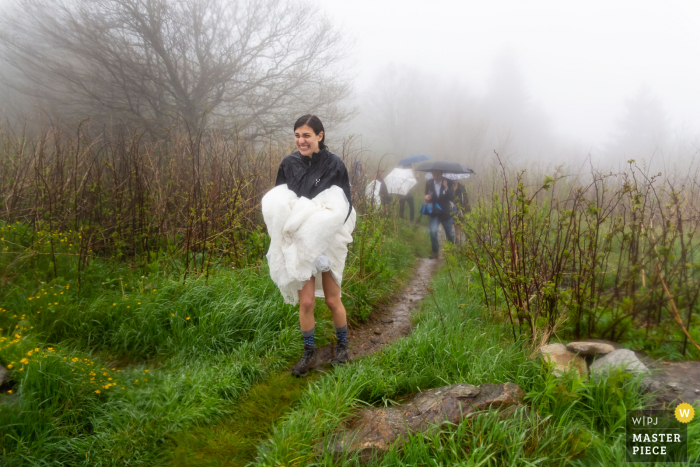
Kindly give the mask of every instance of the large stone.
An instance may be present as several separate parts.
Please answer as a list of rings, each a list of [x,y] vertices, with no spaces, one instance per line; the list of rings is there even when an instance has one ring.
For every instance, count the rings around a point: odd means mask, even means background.
[[[5,368],[0,364],[0,385],[1,387],[4,383],[8,375],[8,370]]]
[[[652,383],[645,388],[648,393],[655,393],[650,403],[653,408],[660,409],[674,408],[681,402],[686,402],[696,406],[700,403],[700,362],[694,361],[672,362],[657,362],[651,361],[648,366],[651,372]]]
[[[617,349],[600,358],[596,359],[590,367],[591,374],[596,376],[609,373],[613,369],[618,369],[635,374],[644,374],[648,376],[649,371],[645,365],[638,358],[633,351],[626,349]]]
[[[590,356],[594,355],[607,354],[615,350],[615,349],[612,345],[604,343],[583,341],[581,342],[572,342],[566,345],[566,349],[574,353],[585,356]]]
[[[561,343],[545,345],[539,348],[539,352],[544,360],[552,365],[554,374],[560,376],[568,372],[571,368],[575,369],[579,376],[585,378],[587,375],[587,365],[585,360],[581,357],[570,351]]]
[[[519,386],[513,383],[485,384],[477,387],[469,384],[459,384],[428,390],[417,394],[402,405],[386,408],[364,408],[343,428],[336,432],[337,439],[331,444],[330,448],[336,456],[345,453],[359,453],[361,459],[367,462],[389,450],[396,443],[402,443],[409,432],[425,432],[444,422],[457,424],[472,413],[491,409],[506,409],[520,405],[525,394]]]

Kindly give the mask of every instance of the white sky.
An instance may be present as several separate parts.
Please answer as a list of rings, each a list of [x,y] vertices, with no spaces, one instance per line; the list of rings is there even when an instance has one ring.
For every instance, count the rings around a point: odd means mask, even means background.
[[[561,0],[555,1],[535,0],[460,0],[317,0],[318,5],[345,31],[356,39],[352,54],[357,66],[356,90],[360,92],[368,85],[376,72],[388,63],[405,64],[424,70],[444,74],[446,78],[457,77],[477,94],[484,90],[493,59],[505,50],[511,50],[518,57],[528,90],[549,116],[556,132],[584,143],[600,143],[609,135],[622,112],[624,99],[633,96],[644,83],[661,99],[673,126],[686,125],[700,131],[700,1],[649,0]]]

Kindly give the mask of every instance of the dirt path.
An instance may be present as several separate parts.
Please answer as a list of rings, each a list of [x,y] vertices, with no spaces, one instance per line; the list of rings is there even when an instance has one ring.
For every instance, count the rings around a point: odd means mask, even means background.
[[[396,294],[389,304],[372,312],[368,321],[348,329],[348,337],[350,344],[350,355],[352,359],[376,352],[383,346],[409,333],[411,328],[410,318],[413,311],[428,292],[427,287],[433,275],[439,267],[441,261],[422,258],[418,260],[413,276],[405,287]],[[318,360],[317,367],[325,369],[329,368],[330,362],[334,355],[334,345],[328,345],[318,349]]]
[[[308,384],[321,374],[332,369],[330,362],[335,346],[329,345],[319,349],[319,363],[310,378],[295,378],[289,371],[274,375],[270,379],[256,384],[241,399],[233,416],[216,424],[191,429],[181,434],[171,447],[169,462],[173,467],[199,467],[244,466],[254,459],[257,445],[268,436],[274,424],[303,394]],[[409,282],[397,292],[387,305],[373,311],[368,321],[349,329],[350,351],[352,359],[379,351],[381,347],[409,333],[411,329],[410,315],[427,293],[427,286],[440,265],[440,260],[419,259]]]

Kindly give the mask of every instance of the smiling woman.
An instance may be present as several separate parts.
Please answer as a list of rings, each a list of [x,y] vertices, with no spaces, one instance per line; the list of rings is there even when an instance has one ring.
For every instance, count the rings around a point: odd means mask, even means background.
[[[304,375],[316,364],[316,348],[314,344],[315,319],[314,315],[315,297],[323,297],[331,311],[337,335],[336,355],[332,363],[340,364],[348,361],[346,312],[341,300],[340,289],[348,244],[353,241],[351,236],[355,223],[355,212],[352,206],[348,171],[342,159],[328,150],[325,145],[325,129],[316,115],[303,115],[294,124],[294,134],[297,151],[285,157],[279,168],[276,185],[263,199],[263,213],[271,239],[268,255],[271,276],[289,304],[299,302],[299,319],[305,346],[302,358],[292,371],[297,375]]]

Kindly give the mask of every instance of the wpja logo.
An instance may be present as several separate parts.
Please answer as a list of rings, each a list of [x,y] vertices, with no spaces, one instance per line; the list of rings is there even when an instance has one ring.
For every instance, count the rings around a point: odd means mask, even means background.
[[[682,403],[674,410],[652,410],[646,411],[636,410],[627,412],[626,435],[626,462],[642,462],[646,463],[663,462],[687,462],[687,423],[692,420],[695,414],[694,408],[690,404]]]

